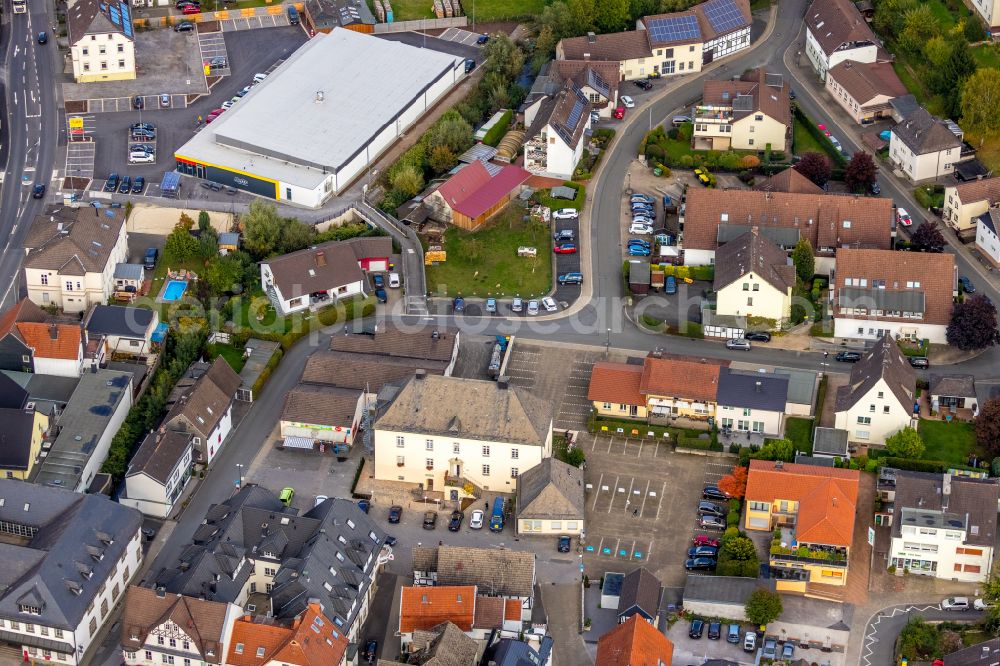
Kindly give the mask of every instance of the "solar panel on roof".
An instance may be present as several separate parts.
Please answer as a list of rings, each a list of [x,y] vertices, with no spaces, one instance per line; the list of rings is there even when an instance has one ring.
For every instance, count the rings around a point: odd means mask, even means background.
[[[700,39],[701,35],[697,20],[695,16],[685,15],[650,19],[647,25],[652,40],[657,43]]]
[[[703,10],[715,31],[720,34],[724,34],[746,25],[745,19],[739,8],[736,5],[734,0],[710,0],[703,5]]]
[[[586,104],[577,99],[574,104],[574,105],[569,114],[568,119],[568,126],[575,129],[581,118]]]

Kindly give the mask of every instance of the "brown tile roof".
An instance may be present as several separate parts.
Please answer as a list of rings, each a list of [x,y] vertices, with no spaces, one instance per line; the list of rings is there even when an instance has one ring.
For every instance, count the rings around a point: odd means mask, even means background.
[[[919,107],[891,129],[892,133],[916,155],[924,155],[950,149],[960,148],[962,144],[961,140],[939,119],[934,117],[924,107]]]
[[[583,520],[585,511],[584,502],[583,471],[576,467],[550,457],[521,474],[518,480],[517,491],[517,519],[527,518],[551,520]]]
[[[833,79],[846,90],[849,95],[862,106],[881,95],[893,98],[908,94],[907,90],[896,74],[891,64],[886,62],[866,63],[850,61],[842,61],[829,70],[828,77]]]
[[[650,618],[655,617],[658,610],[662,585],[659,579],[644,567],[640,567],[626,575],[623,580],[619,598],[618,611],[620,616],[626,611],[640,609]]]
[[[395,398],[376,419],[375,426],[377,430],[449,436],[471,439],[537,446],[544,446],[549,436],[553,415],[552,405],[541,400],[524,389],[510,384],[505,385],[492,381],[426,375],[413,377],[404,385]]]
[[[474,618],[472,626],[478,629],[499,629],[503,626],[505,611],[505,600],[501,597],[491,597],[482,595],[478,595],[475,600]],[[513,601],[520,606],[520,602],[516,600]]]
[[[712,402],[716,400],[720,370],[720,365],[711,362],[703,363],[697,361],[647,357],[644,361],[640,390],[646,396],[654,395],[670,396],[698,401]]]
[[[443,375],[449,362],[441,361],[348,352],[318,351],[308,357],[300,382],[306,383],[328,385],[367,391],[375,394],[385,384],[401,381],[413,376],[416,370],[423,369],[430,374]]]
[[[264,261],[270,270],[282,296],[287,299],[322,291],[364,280],[364,274],[358,262],[367,258],[388,258],[392,253],[392,239],[387,236],[359,238],[342,241],[333,241]]]
[[[23,265],[27,268],[53,270],[64,274],[83,275],[88,272],[104,272],[125,222],[124,209],[94,208],[77,208],[72,220],[63,216],[39,215],[34,220],[24,246],[29,251]]]
[[[18,322],[45,322],[47,318],[46,313],[37,305],[25,297],[0,317],[0,338],[10,333],[19,334],[15,325]]]
[[[988,201],[991,205],[1000,200],[1000,177],[996,178],[986,178],[963,183],[954,186],[956,194],[963,204],[967,204],[978,201]]]
[[[751,459],[745,500],[771,503],[776,500],[797,501],[799,505],[796,521],[796,539],[800,542],[833,546],[850,547],[852,542],[860,474],[857,470],[821,467],[809,465]]]
[[[619,86],[620,66],[618,62],[593,60],[553,60],[549,75],[557,80],[570,79],[580,87],[592,84],[592,75],[596,75],[607,87],[609,100],[614,100]]]
[[[976,397],[975,380],[974,375],[968,374],[948,374],[944,375],[932,373],[930,377],[928,391],[933,396],[935,395],[957,397]]]
[[[879,45],[879,41],[851,0],[814,0],[807,10],[805,16],[805,21],[809,30],[828,56],[845,44],[856,42],[870,42]]]
[[[213,664],[221,664],[223,643],[228,638],[224,635],[227,604],[169,593],[161,597],[153,589],[132,585],[127,588],[121,623],[121,644],[126,650],[137,651],[146,641],[150,633],[168,621],[174,623],[191,639],[192,645],[198,652],[200,660]]]
[[[81,358],[82,348],[82,331],[79,324],[68,324],[25,322],[19,322],[15,324],[21,338],[27,346],[32,348],[34,357],[67,360],[75,360]]]
[[[127,31],[120,20],[112,21],[112,9],[115,16],[131,16],[131,10],[122,11],[121,6],[129,7],[126,3],[115,0],[79,0],[72,4],[67,12],[67,22],[69,41],[71,46],[77,43],[87,35],[96,34],[118,33],[130,40],[133,39],[132,25],[129,25]]]
[[[175,404],[166,417],[165,422],[173,426],[178,418],[188,422],[203,438],[207,438],[221,420],[234,398],[237,390],[243,382],[223,357],[218,356],[206,373],[199,378],[191,388]]]
[[[287,393],[280,419],[286,421],[319,425],[353,428],[354,418],[361,395],[357,390],[326,386],[300,385]]]
[[[331,623],[324,616],[318,604],[310,604],[306,610],[289,625],[276,624],[273,619],[249,619],[241,618],[235,622],[232,630],[226,662],[227,666],[259,666],[273,661],[293,666],[327,666],[341,663],[348,646],[347,638]]]
[[[402,587],[399,615],[399,633],[410,633],[419,629],[427,630],[437,626],[443,622],[451,622],[463,631],[471,631],[476,613],[476,586],[459,586],[438,584],[434,586]]]
[[[755,228],[717,249],[716,256],[716,267],[713,289],[717,292],[753,271],[757,275],[780,292],[785,293],[795,285],[795,270],[786,252],[766,238],[761,236]]]
[[[921,323],[947,325],[950,321],[956,277],[954,255],[947,253],[917,253],[886,250],[859,250],[837,249],[836,262],[835,300],[839,307],[866,307],[870,313],[873,309],[906,311],[923,312]],[[870,314],[859,317],[880,321],[915,322],[915,320],[901,317],[875,316]],[[850,318],[859,315],[841,315],[838,308],[833,316]],[[866,279],[866,287],[858,287],[857,279]],[[885,281],[884,288],[876,288],[875,280]],[[919,288],[907,288],[908,282],[921,284]],[[855,280],[852,287],[845,284],[847,279]]]
[[[648,33],[644,30],[630,31],[589,36],[574,37],[562,39],[557,46],[557,52],[561,59],[572,60],[582,60],[619,61],[650,57],[652,53],[648,39]]]
[[[602,666],[659,666],[672,664],[673,643],[655,627],[638,615],[634,615],[625,622],[616,626],[601,636],[598,642],[596,662]]]
[[[407,656],[407,663],[419,666],[473,666],[478,663],[478,642],[469,636],[451,622],[446,622],[427,631],[415,630],[410,648],[413,652]],[[379,660],[379,666],[395,666],[398,662],[390,662]]]
[[[704,105],[733,108],[733,103],[737,96],[748,96],[752,99],[749,107],[741,111],[733,110],[733,119],[738,120],[758,111],[781,123],[787,128],[791,126],[791,116],[789,96],[790,87],[780,74],[768,74],[764,68],[757,68],[746,73],[738,80],[726,79],[722,80],[710,79],[703,82],[703,101]]]
[[[814,183],[794,168],[789,167],[771,176],[756,182],[753,189],[758,191],[775,192],[784,192],[800,194],[816,194],[821,195],[826,193],[823,189]]]
[[[504,606],[504,619],[507,621],[520,621],[522,614],[522,604],[519,600],[513,599],[506,599]]]
[[[588,400],[594,401],[634,405],[645,405],[646,401],[640,389],[640,385],[643,372],[643,366],[634,364],[599,361],[593,365],[588,392]]]
[[[131,460],[126,477],[143,473],[166,485],[170,475],[187,448],[190,444],[192,435],[188,433],[169,431],[162,432],[158,431],[148,434]]]
[[[835,412],[846,411],[852,407],[863,397],[883,378],[898,401],[908,411],[914,402],[916,383],[915,371],[900,351],[896,343],[889,335],[885,335],[876,342],[875,346],[852,367],[849,383],[838,388],[835,406]]]
[[[573,147],[578,145],[588,124],[590,115],[593,105],[575,86],[571,81],[567,81],[555,97],[555,104],[547,122],[557,133],[568,146]],[[580,110],[574,115],[576,108]],[[571,124],[574,120],[576,124]]]
[[[720,226],[726,225],[740,229],[758,226],[766,236],[769,228],[787,229],[790,234],[809,239],[817,254],[830,254],[837,247],[848,245],[881,249],[888,249],[891,243],[892,199],[828,194],[806,194],[736,190],[712,190],[700,188],[688,190],[683,245],[691,249],[714,250],[719,244]]]
[[[437,572],[437,585],[476,585],[480,594],[493,596],[532,597],[535,577],[535,555],[530,552],[505,549],[477,548],[442,545],[437,547],[413,547],[414,570]]]
[[[450,362],[455,352],[459,333],[457,329],[419,327],[417,331],[387,322],[382,322],[373,334],[360,333],[356,334],[348,333],[332,336],[330,342],[330,350],[335,351],[350,352]]]

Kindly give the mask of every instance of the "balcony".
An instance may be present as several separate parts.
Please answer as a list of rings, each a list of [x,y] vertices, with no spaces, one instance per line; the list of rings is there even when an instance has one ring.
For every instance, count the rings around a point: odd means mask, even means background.
[[[446,473],[444,484],[446,487],[457,488],[467,496],[473,497],[477,499],[483,496],[483,492],[481,487],[467,478]]]
[[[835,548],[799,546],[794,548],[781,545],[780,541],[776,540],[772,544],[770,550],[770,560],[777,562],[796,562],[846,568],[848,564],[848,555],[845,549]]]

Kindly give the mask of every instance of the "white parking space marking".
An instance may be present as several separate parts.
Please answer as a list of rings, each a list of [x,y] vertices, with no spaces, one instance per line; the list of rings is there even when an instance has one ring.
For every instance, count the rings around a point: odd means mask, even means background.
[[[593,505],[592,506],[592,511],[596,510],[597,501],[600,495],[601,490],[603,481],[604,474],[602,473],[596,486],[595,487],[596,492],[595,492]]]
[[[224,58],[226,65],[223,67],[210,67],[211,76],[229,76],[231,72],[224,36],[222,32],[202,33],[198,32],[198,37],[202,63],[210,65],[213,59]]]

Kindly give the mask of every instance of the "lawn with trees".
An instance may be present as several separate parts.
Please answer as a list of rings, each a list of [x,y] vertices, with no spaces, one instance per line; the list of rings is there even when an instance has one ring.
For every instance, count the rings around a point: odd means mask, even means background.
[[[984,295],[976,294],[953,306],[951,320],[946,330],[946,339],[948,344],[964,351],[971,351],[985,349],[1000,342],[1000,332],[997,328],[997,311],[993,303]]]

